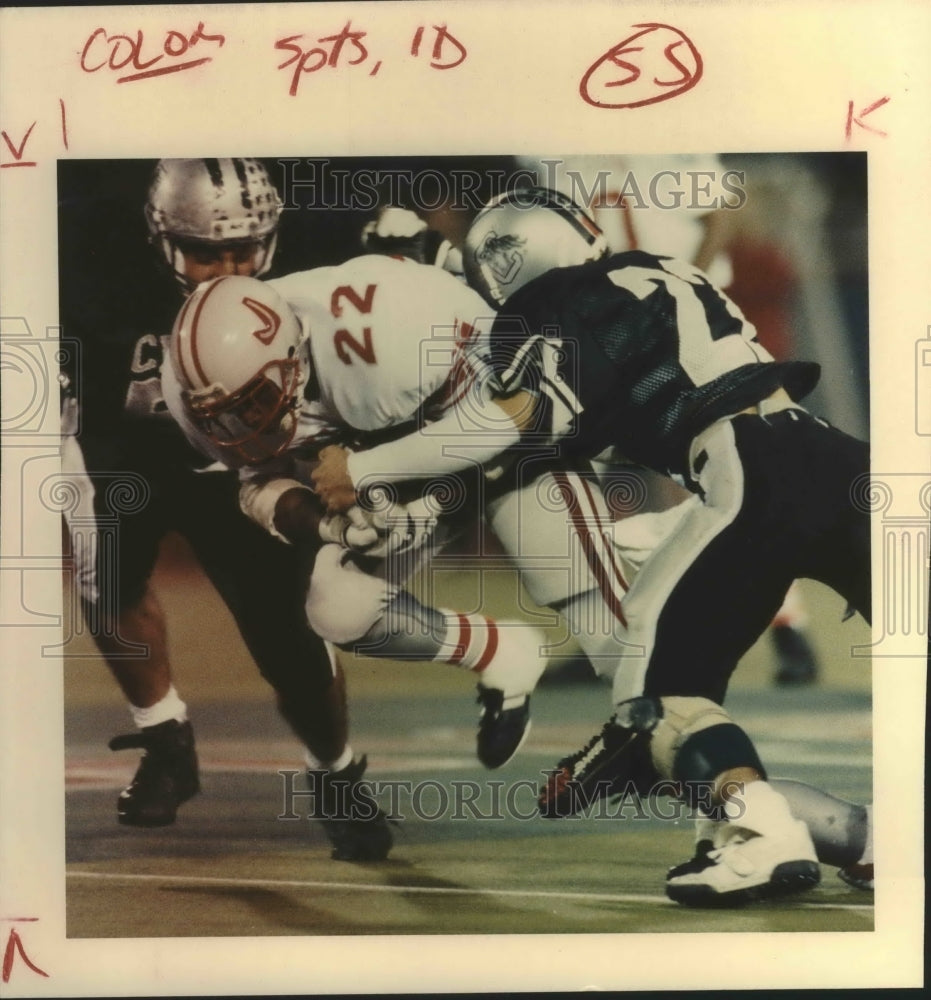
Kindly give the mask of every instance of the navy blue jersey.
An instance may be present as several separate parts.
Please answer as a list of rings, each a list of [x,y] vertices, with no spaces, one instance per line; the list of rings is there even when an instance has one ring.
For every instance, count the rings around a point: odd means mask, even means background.
[[[520,288],[502,308],[491,334],[491,363],[499,392],[507,395],[522,389],[539,394],[544,403],[539,431],[558,441],[571,453],[591,457],[612,445],[630,460],[667,474],[686,473],[689,445],[696,435],[716,420],[757,403],[782,386],[795,401],[810,393],[820,376],[819,365],[805,362],[775,362],[758,342],[755,330],[736,306],[697,269],[682,261],[632,250],[579,266],[553,270]]]

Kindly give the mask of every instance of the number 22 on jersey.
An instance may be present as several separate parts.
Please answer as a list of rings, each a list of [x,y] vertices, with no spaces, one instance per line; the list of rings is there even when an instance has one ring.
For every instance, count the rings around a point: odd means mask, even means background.
[[[343,364],[352,365],[356,357],[366,364],[373,365],[377,363],[372,336],[372,328],[368,326],[361,326],[361,339],[347,328],[338,328],[334,334],[334,346],[337,356]],[[369,315],[372,311],[377,285],[369,284],[362,295],[353,287],[346,285],[337,287],[332,293],[330,307],[332,315],[338,319],[343,318],[345,308],[350,310],[347,322],[353,313],[363,316]]]

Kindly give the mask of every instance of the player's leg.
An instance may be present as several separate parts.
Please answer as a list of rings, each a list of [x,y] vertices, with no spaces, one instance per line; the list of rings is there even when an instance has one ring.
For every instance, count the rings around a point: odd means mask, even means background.
[[[638,567],[697,498],[686,493],[679,487],[665,479],[672,488],[665,494],[656,490],[658,475],[611,459],[609,454],[606,460],[593,463],[612,514],[616,519],[613,526],[615,543],[620,547],[624,560]],[[812,683],[817,679],[818,667],[816,655],[808,634],[808,618],[804,602],[797,583],[793,583],[771,624],[769,635],[777,662],[775,683],[782,686]],[[631,512],[629,500],[634,494],[640,502]],[[611,503],[614,497],[620,498],[620,504]],[[646,512],[638,512],[637,508],[642,506]],[[642,480],[643,487],[636,485]]]
[[[852,803],[797,780],[774,777],[770,782],[787,800],[794,816],[806,822],[816,847],[819,861],[843,870],[862,863],[866,856],[872,865],[872,837],[871,806]]]
[[[709,788],[711,804],[727,822],[720,825],[715,834],[715,863],[702,871],[675,875],[667,882],[667,894],[680,901],[702,905],[728,905],[750,898],[810,887],[819,881],[814,848],[805,825],[794,818],[786,800],[770,785],[748,734],[724,717],[721,705],[732,670],[772,619],[795,575],[795,526],[782,524],[784,491],[794,488],[769,426],[757,418],[738,418],[713,428],[694,451],[704,503],[684,520],[679,531],[647,563],[632,590],[632,632],[644,636],[649,655],[644,672],[644,691],[661,696],[663,716],[651,741],[652,758],[660,773],[683,782],[685,787]],[[664,562],[673,558],[673,545],[687,566],[679,574]],[[660,611],[650,622],[651,603],[659,596]]]
[[[795,779],[771,778],[770,783],[787,801],[793,816],[807,825],[819,863],[837,867],[839,877],[856,889],[873,890],[872,806],[852,803]],[[710,856],[715,847],[716,832],[723,821],[700,814],[696,821],[695,838],[695,854],[690,860],[670,869],[667,878],[675,878],[688,872],[701,871],[711,863]]]
[[[704,438],[701,481],[704,503],[693,507],[642,567],[625,601],[629,643],[615,678],[616,717],[595,749],[569,767],[593,774],[615,755],[631,754],[638,743],[649,742],[650,761],[658,778],[679,782],[692,802],[729,820],[719,828],[716,862],[700,872],[689,872],[671,879],[666,890],[675,899],[698,905],[731,905],[749,898],[809,887],[818,877],[813,846],[804,826],[793,818],[787,803],[765,780],[765,772],[749,737],[721,708],[730,675],[740,658],[767,627],[794,575],[791,565],[779,565],[779,538],[771,537],[765,514],[772,484],[757,470],[767,460],[761,454],[755,463],[744,454],[758,443],[738,446],[730,421]],[[640,707],[645,702],[654,706],[652,723],[645,726]]]
[[[81,494],[76,507],[66,513],[76,567],[75,577],[88,629],[126,699],[138,732],[110,740],[111,749],[139,748],[144,752],[137,773],[117,801],[118,820],[126,825],[157,826],[173,823],[179,805],[200,790],[193,731],[184,704],[173,687],[164,615],[149,582],[163,528],[160,497],[152,489],[152,481],[137,470],[111,471],[121,467],[119,446],[91,439],[80,446],[75,437],[66,437],[62,449],[63,472]],[[108,471],[87,471],[85,457],[92,467]]]
[[[233,615],[241,635],[260,672],[275,691],[282,715],[311,753],[316,764],[332,765],[344,754],[347,743],[346,705],[341,674],[323,640],[308,628],[304,611],[304,592],[307,582],[297,549],[273,538],[243,514],[238,503],[238,481],[234,472],[183,473],[176,483],[173,521],[188,540],[206,574]]]
[[[167,627],[163,610],[156,594],[146,578],[141,596],[120,603],[113,614],[97,603],[95,612],[87,611],[86,617],[90,619],[98,614],[102,616],[101,626],[94,635],[97,645],[114,677],[132,709],[151,710],[162,704],[169,695],[172,679],[167,647]],[[128,658],[128,650],[132,646],[147,650],[144,659]],[[104,625],[109,618],[115,623],[113,629]]]
[[[594,670],[610,677],[617,662],[619,645],[626,641],[621,601],[627,587],[628,570],[612,540],[607,509],[593,473],[588,465],[575,466],[531,455],[519,457],[492,486],[484,511],[486,524],[518,570],[526,592],[539,605],[558,612]],[[532,683],[520,702],[509,708],[498,703],[484,681],[479,690],[484,706],[482,721],[484,740],[505,742],[517,716],[528,729]]]
[[[306,615],[313,630],[338,646],[360,655],[404,661],[441,663],[472,672],[509,714],[510,724],[499,740],[491,738],[480,720],[478,756],[489,767],[500,767],[516,753],[525,737],[529,717],[526,711],[527,697],[545,667],[542,638],[536,629],[520,623],[498,621],[480,613],[464,613],[424,604],[401,586],[378,575],[385,567],[370,560],[361,560],[335,543],[324,545],[316,556],[306,600]]]
[[[818,514],[814,541],[800,553],[804,572],[834,589],[867,621],[871,621],[871,514],[874,504],[869,473],[869,445],[846,434],[808,414],[804,414],[787,430],[810,455],[809,463],[817,472],[810,487],[813,495],[805,507],[816,507]]]
[[[239,508],[237,476],[223,472],[186,474],[176,493],[176,522],[189,540],[203,568],[232,613],[242,637],[262,676],[274,688],[279,712],[304,745],[308,779],[315,788],[313,817],[320,820],[333,846],[333,858],[339,860],[380,860],[387,856],[393,841],[387,820],[360,785],[366,762],[355,760],[350,742],[345,680],[333,649],[309,628],[304,611],[305,572],[297,550],[277,540],[246,517]],[[352,793],[337,800],[330,790],[347,784]],[[355,815],[342,814],[337,806],[355,807]]]
[[[609,514],[598,484],[590,467],[530,457],[515,462],[492,492],[485,509],[486,523],[516,566],[528,595],[539,605],[558,611],[597,672],[612,677],[618,660],[618,648],[626,643],[625,617],[620,605],[629,585],[632,568],[624,559],[624,550],[614,542]]]
[[[690,512],[678,530],[647,562],[625,602],[632,643],[642,643],[647,655],[623,664],[614,681],[619,714],[585,750],[561,763],[543,795],[541,806],[558,816],[568,792],[590,792],[593,784],[617,781],[620,760],[629,777],[643,779],[643,745],[647,744],[653,774],[703,790],[701,799],[717,816],[715,851],[709,863],[682,865],[672,871],[668,891],[673,898],[699,905],[723,905],[814,884],[818,878],[813,845],[804,824],[794,818],[785,797],[765,781],[765,772],[747,735],[730,721],[720,707],[731,671],[771,618],[792,578],[800,574],[799,549],[805,550],[805,538],[779,520],[793,504],[784,495],[798,483],[799,464],[782,444],[773,452],[770,431],[757,420],[754,435],[742,433],[739,451],[730,423],[707,446],[702,484],[706,503]],[[655,707],[647,726],[637,706],[645,701]],[[641,691],[664,696],[652,699],[637,698]]]
[[[740,458],[737,478],[743,480],[741,514],[692,564],[718,585],[736,623],[734,652],[744,648],[767,605],[790,577],[806,575],[820,576],[857,606],[867,605],[869,584],[869,526],[867,513],[855,503],[855,483],[865,476],[867,447],[828,428],[806,414],[785,412],[765,421],[737,419],[734,423],[735,446]],[[731,896],[745,880],[731,878],[722,866],[727,851],[745,860],[755,852],[764,867],[780,856],[779,842],[792,844],[791,826],[781,820],[765,831],[752,807],[748,817],[734,815],[732,803],[723,803],[728,821],[715,829],[715,864],[701,870],[674,873],[669,884],[673,898],[716,900]],[[797,783],[773,783],[772,787],[789,805],[791,814],[808,826],[820,859],[843,866],[845,871],[865,859],[872,866],[867,810],[844,803]],[[673,765],[680,771],[698,773],[724,730],[708,727],[707,731],[690,732],[687,724],[674,743]],[[713,478],[704,480],[711,509],[728,496],[729,482],[713,467],[729,456],[727,439],[711,448],[708,465]],[[670,666],[675,662],[675,634],[660,623],[659,660]],[[699,619],[710,614],[697,591],[685,595]],[[736,799],[744,808],[761,797],[751,782]],[[673,612],[676,620],[685,620],[687,612],[674,606],[676,590],[661,613]],[[647,684],[669,685],[671,674],[667,666],[665,679],[647,670]],[[724,771],[714,781],[746,781],[742,775]],[[727,584],[732,577],[742,582],[746,598]],[[785,881],[785,861],[773,868],[773,876]],[[771,795],[771,816],[785,815]],[[730,538],[740,542],[740,551],[726,552]],[[661,724],[651,740],[656,760]],[[694,692],[720,701],[711,688]],[[746,839],[745,830],[764,835],[758,840]],[[713,636],[705,632],[700,645],[713,644]],[[751,624],[740,643],[742,621]],[[718,568],[705,559],[720,556]],[[718,647],[727,663],[727,647]],[[863,882],[873,882],[871,869]],[[723,497],[714,493],[723,484]],[[677,690],[690,691],[682,683]]]

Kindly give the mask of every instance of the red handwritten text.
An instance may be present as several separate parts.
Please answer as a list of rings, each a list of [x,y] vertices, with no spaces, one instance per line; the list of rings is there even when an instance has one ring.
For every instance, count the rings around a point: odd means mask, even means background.
[[[14,963],[17,953],[30,970],[48,979],[48,974],[31,961],[26,952],[20,935],[14,926],[10,931],[2,962],[2,982],[8,983],[11,977]],[[15,923],[34,922],[38,918],[6,918]]]
[[[339,32],[321,37],[306,47],[303,34],[290,35],[275,41],[275,49],[289,53],[289,57],[276,68],[291,69],[289,96],[296,96],[303,76],[324,70],[358,66],[366,62],[373,63],[368,74],[375,77],[383,65],[381,60],[373,61],[370,55],[366,31],[353,27],[349,20]],[[462,64],[467,56],[466,46],[450,33],[446,25],[433,25],[432,36],[428,35],[426,26],[417,27],[410,44],[410,55],[416,58],[428,55],[430,68],[440,70],[452,69]],[[431,36],[432,44],[427,41]]]
[[[449,33],[446,25],[434,25],[435,38],[433,44],[430,64],[431,68],[443,70],[451,69],[460,65],[465,61],[467,54],[465,46]],[[420,55],[420,48],[425,28],[421,26],[416,30],[411,47],[411,54],[416,57]],[[444,59],[445,53],[452,47],[452,53]]]
[[[33,130],[38,122],[34,121],[29,127],[22,138],[21,142],[17,145],[13,142],[6,131],[0,131],[0,136],[13,157],[12,161],[3,162],[0,166],[5,167],[12,167],[35,166],[36,161],[28,161],[23,159],[26,145]]]
[[[275,42],[275,49],[294,53],[291,57],[276,68],[281,69],[294,65],[289,92],[290,96],[297,96],[301,75],[316,72],[325,68],[336,69],[340,64],[345,51],[345,64],[352,66],[359,65],[367,59],[369,54],[363,40],[366,34],[363,30],[352,30],[351,21],[347,21],[342,30],[336,34],[318,38],[315,46],[305,51],[297,42],[304,35],[293,35]],[[375,75],[382,64],[378,61],[369,75]]]
[[[114,71],[119,71],[129,68],[134,71],[117,78],[116,83],[130,82],[187,70],[211,61],[211,55],[177,62],[200,43],[208,43],[222,47],[225,42],[223,34],[206,34],[203,22],[199,22],[195,30],[189,34],[174,30],[168,30],[160,42],[160,49],[154,56],[150,45],[148,59],[143,54],[146,43],[141,28],[133,34],[110,34],[103,28],[98,28],[88,37],[81,54],[80,64],[83,71],[93,73],[105,68]]]
[[[859,127],[882,137],[887,136],[886,132],[864,123],[863,119],[890,101],[890,97],[884,96],[855,114],[853,101],[848,101],[848,107],[845,134],[847,139],[851,138],[854,123]]]
[[[703,70],[702,58],[692,43],[680,30],[668,25],[651,23],[633,26],[641,30],[614,46],[598,59],[584,74],[579,87],[581,99],[596,107],[613,109],[642,107],[675,97],[693,88],[700,80]]]
[[[39,121],[35,120],[20,134],[15,137],[10,135],[6,130],[0,130],[0,168],[29,167],[35,167],[38,163],[33,157],[26,157],[26,148]],[[67,116],[65,102],[59,98],[61,135],[64,148],[68,149]]]

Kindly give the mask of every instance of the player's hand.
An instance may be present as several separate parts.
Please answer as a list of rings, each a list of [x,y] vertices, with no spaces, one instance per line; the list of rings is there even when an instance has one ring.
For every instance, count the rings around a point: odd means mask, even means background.
[[[329,513],[343,513],[356,503],[356,493],[348,471],[348,463],[349,451],[337,445],[330,445],[321,450],[317,466],[311,473],[314,491]]]
[[[430,543],[437,525],[437,517],[429,503],[423,500],[416,500],[407,505],[395,504],[385,511],[364,511],[357,505],[352,507],[344,514],[331,514],[321,520],[319,532],[321,541],[335,543],[373,559],[384,559],[415,552]]]
[[[452,246],[440,233],[432,229],[412,211],[394,206],[381,208],[378,218],[366,224],[362,231],[361,238],[363,249],[368,253],[372,253],[406,257],[423,264],[434,264],[454,270],[445,266]]]
[[[385,545],[385,533],[376,526],[358,506],[353,506],[344,514],[333,514],[323,517],[320,523],[319,532],[322,541],[341,545],[353,551],[378,557],[383,557]]]
[[[437,516],[433,509],[424,499],[413,501],[406,505],[397,505],[384,519],[384,526],[389,538],[387,553],[396,556],[402,553],[413,553],[426,546],[431,542],[437,526]],[[377,524],[380,518],[376,514],[375,519]]]

